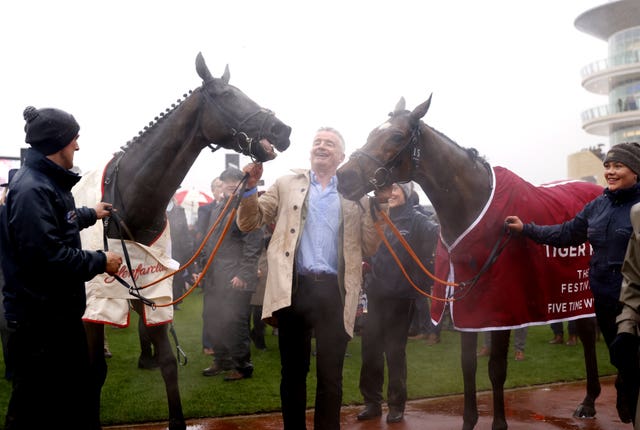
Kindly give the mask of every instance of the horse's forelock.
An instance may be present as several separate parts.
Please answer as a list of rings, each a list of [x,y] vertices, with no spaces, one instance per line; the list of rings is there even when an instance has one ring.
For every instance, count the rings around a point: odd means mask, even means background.
[[[377,128],[377,130],[382,131],[391,127],[392,126],[391,122],[387,121],[383,122],[385,123],[380,124]]]

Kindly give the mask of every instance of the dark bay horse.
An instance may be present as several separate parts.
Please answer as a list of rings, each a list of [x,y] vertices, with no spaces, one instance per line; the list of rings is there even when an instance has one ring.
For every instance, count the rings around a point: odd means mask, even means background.
[[[402,98],[388,120],[371,132],[365,145],[353,153],[349,160],[338,169],[338,189],[347,199],[356,200],[372,190],[397,182],[414,181],[419,184],[433,205],[441,226],[441,240],[439,251],[443,248],[442,244],[460,244],[459,239],[477,226],[477,220],[486,218],[487,210],[497,198],[495,170],[473,149],[463,148],[443,134],[425,124],[422,120],[430,105],[431,97],[412,111],[405,110],[405,102]],[[504,402],[504,385],[507,373],[507,356],[511,329],[529,323],[511,315],[508,306],[498,307],[499,312],[511,318],[509,323],[501,324],[495,320],[484,320],[476,326],[456,326],[461,332],[461,360],[464,384],[464,401],[463,430],[472,430],[479,419],[476,399],[477,333],[490,328],[492,348],[488,366],[493,392],[493,430],[507,429]],[[587,394],[573,414],[577,417],[593,417],[595,413],[595,400],[600,392],[595,347],[595,318],[582,318],[580,313],[575,316],[584,351],[587,380]],[[485,259],[473,259],[469,249],[462,249],[456,257],[470,267],[467,272],[481,275],[485,283],[492,283],[502,296],[509,296],[504,290],[512,291],[521,287],[517,282],[501,286],[492,265],[483,272]],[[525,266],[531,263],[524,258],[523,248],[535,248],[522,237],[511,239],[497,256],[497,262],[506,262],[508,267]],[[459,296],[456,311],[461,306],[468,314],[481,313],[476,306],[484,293],[479,284],[465,287],[469,297]],[[571,186],[582,187],[581,206],[602,192],[602,188],[593,184],[579,183]],[[497,213],[491,222],[497,237],[504,236],[504,220],[508,213]],[[524,199],[520,194],[507,191],[500,194],[499,198],[513,202]],[[538,279],[528,286],[530,297],[545,288]],[[490,249],[496,240],[484,238],[482,245]],[[533,193],[538,188],[520,179]],[[535,320],[538,325],[549,320],[545,318]],[[458,289],[465,291],[461,283]],[[556,206],[565,206],[561,201]],[[529,273],[528,278],[537,278]],[[513,298],[507,297],[505,303]]]
[[[106,236],[113,239],[123,238],[145,246],[152,246],[167,228],[166,207],[202,149],[209,147],[213,150],[223,147],[251,156],[254,160],[266,161],[275,157],[274,147],[281,152],[288,148],[291,128],[276,118],[272,112],[262,108],[238,89],[230,85],[228,66],[221,78],[213,78],[200,53],[196,59],[196,71],[204,83],[157,117],[135,138],[122,148],[99,174],[98,188],[102,188],[102,199],[113,203],[118,222],[111,221],[105,229]],[[172,317],[172,307],[167,321],[146,326],[156,352],[168,399],[170,430],[182,430],[186,429],[178,383],[177,361],[168,338],[168,326]],[[95,406],[99,411],[101,390],[106,378],[107,369],[103,348],[105,323],[124,326],[128,324],[128,318],[122,325],[97,316],[101,311],[91,310],[97,300],[87,286],[87,312],[84,317],[94,373],[96,379]],[[126,294],[121,303],[130,304],[142,316],[149,317],[154,311],[140,300]],[[76,201],[83,202],[80,186],[73,189]],[[110,289],[127,290],[114,282]],[[84,174],[83,181],[92,176]],[[140,293],[145,296],[144,288]]]

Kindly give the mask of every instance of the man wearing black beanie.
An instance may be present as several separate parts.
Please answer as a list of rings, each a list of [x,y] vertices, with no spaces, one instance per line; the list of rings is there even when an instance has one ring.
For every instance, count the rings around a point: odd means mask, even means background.
[[[79,231],[107,216],[112,205],[100,202],[93,208],[76,208],[71,190],[81,177],[72,172],[74,154],[79,148],[77,141],[79,126],[73,116],[59,109],[27,107],[24,112],[26,140],[32,147],[27,152],[24,164],[10,181],[4,209],[0,216],[0,247],[3,255],[2,268],[5,276],[4,299],[6,321],[14,330],[7,345],[14,368],[13,386],[5,423],[6,430],[48,428],[53,421],[67,429],[100,429],[99,416],[87,401],[91,389],[88,348],[82,318],[86,305],[85,282],[102,273],[116,274],[122,262],[121,256],[111,252],[81,250]],[[59,393],[64,386],[65,396]]]

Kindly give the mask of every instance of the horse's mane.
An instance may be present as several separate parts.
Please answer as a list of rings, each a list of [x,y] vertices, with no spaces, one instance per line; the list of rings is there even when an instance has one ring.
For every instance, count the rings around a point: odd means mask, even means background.
[[[189,89],[188,93],[182,94],[183,99],[178,98],[175,103],[172,103],[170,108],[166,108],[165,111],[161,112],[141,130],[139,131],[137,136],[135,136],[124,145],[120,147],[120,151],[113,153],[114,157],[123,155],[124,153],[134,145],[144,142],[151,131],[154,130],[176,110],[178,106],[184,102],[192,93],[193,91]]]
[[[480,164],[486,168],[490,170],[491,166],[484,156],[479,155],[479,152],[474,148],[467,148],[460,145],[452,139],[443,133],[422,121],[420,121],[424,126],[436,134],[440,137],[467,154],[472,162],[476,162]],[[396,116],[403,114],[410,114],[410,111],[406,110],[396,110],[389,113],[390,118]]]
[[[469,157],[471,161],[480,163],[480,164],[489,169],[491,168],[490,164],[485,157],[480,155],[476,148],[467,148],[462,146],[458,144],[452,139],[443,133],[432,127],[428,125],[423,122],[423,123],[427,128],[435,133],[440,137],[453,145],[466,153]]]

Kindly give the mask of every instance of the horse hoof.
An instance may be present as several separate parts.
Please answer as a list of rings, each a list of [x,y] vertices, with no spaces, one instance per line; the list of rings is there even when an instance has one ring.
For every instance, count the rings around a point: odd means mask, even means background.
[[[168,430],[186,430],[186,424],[184,420],[172,419],[169,422]]]
[[[462,430],[473,430],[475,427],[476,423],[464,422],[463,425]]]
[[[594,418],[596,414],[596,412],[595,407],[591,406],[588,406],[584,404],[580,404],[575,411],[574,410],[573,416],[577,418],[584,418],[582,419],[589,418]]]

